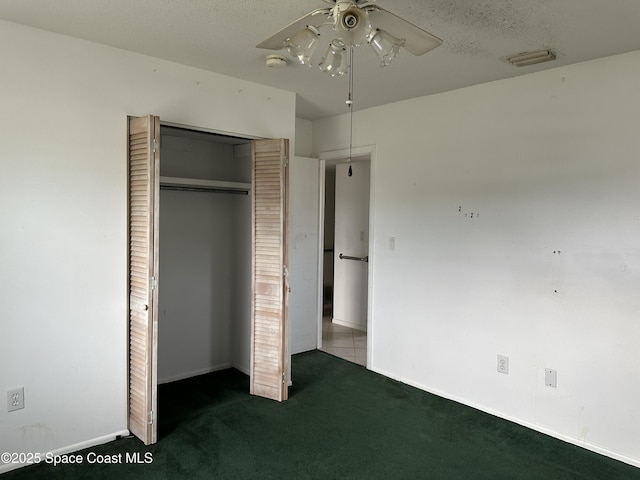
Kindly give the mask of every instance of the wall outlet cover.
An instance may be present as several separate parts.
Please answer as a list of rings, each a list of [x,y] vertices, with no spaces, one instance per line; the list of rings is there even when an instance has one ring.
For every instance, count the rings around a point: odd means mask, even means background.
[[[7,412],[10,412],[24,408],[24,387],[21,387],[13,389],[7,391]]]
[[[497,371],[500,373],[504,374],[508,374],[509,370],[509,359],[507,356],[503,355],[498,355],[497,358]]]

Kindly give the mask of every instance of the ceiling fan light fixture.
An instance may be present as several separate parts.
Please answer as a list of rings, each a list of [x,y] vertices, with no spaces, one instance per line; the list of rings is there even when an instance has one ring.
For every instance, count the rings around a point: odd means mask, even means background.
[[[368,41],[371,47],[378,56],[380,60],[380,66],[383,67],[388,66],[392,60],[396,57],[399,52],[399,49],[403,46],[405,41],[397,38],[383,30],[377,29],[372,32],[368,39]]]
[[[325,55],[322,59],[319,65],[320,70],[332,76],[342,76],[347,72],[349,67],[346,55],[346,46],[340,39],[334,39],[330,44]]]
[[[343,10],[341,5],[337,5],[338,12],[335,13],[337,19],[334,25],[334,29],[339,37],[346,46],[358,46],[365,42],[371,29],[371,24],[367,10],[353,5]],[[348,4],[351,2],[344,2]]]
[[[554,60],[556,59],[556,55],[552,50],[546,49],[537,51],[520,53],[520,54],[509,57],[507,60],[509,63],[517,67],[527,66],[545,62]]]
[[[320,33],[318,29],[312,25],[308,25],[302,30],[284,42],[285,48],[290,55],[303,65],[311,66],[311,57],[316,49]]]

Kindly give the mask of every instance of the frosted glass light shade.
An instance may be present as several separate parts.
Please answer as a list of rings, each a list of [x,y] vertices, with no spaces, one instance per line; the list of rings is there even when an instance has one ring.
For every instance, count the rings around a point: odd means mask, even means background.
[[[349,67],[346,55],[346,46],[339,39],[334,39],[331,43],[319,66],[322,71],[327,73],[331,76],[339,76],[343,75],[347,72]]]
[[[311,58],[317,46],[317,38],[320,34],[317,28],[313,26],[306,26],[305,28],[292,37],[287,39],[285,42],[285,47],[288,53],[297,60],[301,64],[311,66]]]
[[[404,40],[401,40],[395,37],[383,30],[375,30],[369,38],[369,43],[380,59],[380,66],[383,67],[388,66],[392,60],[396,57],[400,48],[404,45]]]

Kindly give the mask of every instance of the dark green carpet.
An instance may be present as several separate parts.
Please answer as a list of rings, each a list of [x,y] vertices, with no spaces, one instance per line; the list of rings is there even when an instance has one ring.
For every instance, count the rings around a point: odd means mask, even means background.
[[[159,443],[148,448],[132,437],[78,452],[86,459],[89,452],[106,455],[126,454],[151,452],[153,460],[151,464],[80,465],[54,466],[42,464],[3,474],[2,480],[35,479],[340,479],[427,479],[431,480],[472,479],[607,479],[640,479],[640,469],[562,442],[514,424],[396,382],[324,353],[316,351],[294,356],[292,366],[294,382],[289,401],[281,404],[248,395],[248,378],[234,370],[219,372],[161,386],[159,392]]]

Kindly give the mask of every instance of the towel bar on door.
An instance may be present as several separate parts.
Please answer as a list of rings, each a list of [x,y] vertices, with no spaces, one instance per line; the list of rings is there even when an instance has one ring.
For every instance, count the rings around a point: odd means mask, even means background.
[[[351,260],[367,262],[368,264],[368,256],[362,257],[358,257],[343,255],[341,252],[339,256],[340,259]]]

